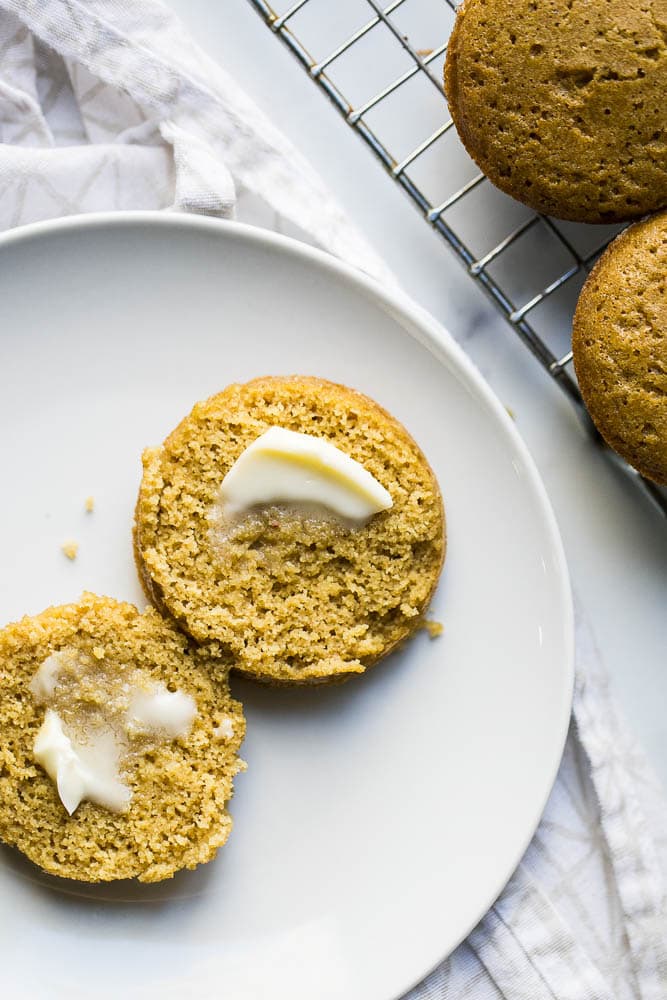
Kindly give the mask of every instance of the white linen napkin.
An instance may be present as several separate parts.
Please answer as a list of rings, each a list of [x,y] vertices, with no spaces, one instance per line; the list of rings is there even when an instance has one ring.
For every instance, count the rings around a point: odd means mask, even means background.
[[[384,280],[392,280],[388,270],[342,213],[310,167],[215,62],[193,44],[175,17],[155,0],[0,0],[0,229],[54,216],[106,209],[168,209],[229,217],[236,211],[249,221],[296,232]],[[667,991],[667,803],[642,754],[624,728],[609,692],[608,679],[582,620],[577,621],[577,667],[573,717],[561,768],[539,829],[507,888],[467,940],[410,995],[408,1000],[498,1000],[664,1000]]]

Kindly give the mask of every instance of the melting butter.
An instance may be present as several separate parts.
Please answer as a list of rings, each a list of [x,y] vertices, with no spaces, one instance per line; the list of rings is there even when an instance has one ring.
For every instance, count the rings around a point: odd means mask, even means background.
[[[111,731],[91,733],[89,742],[85,744],[77,743],[65,733],[62,721],[57,712],[49,708],[34,743],[34,757],[55,783],[61,800],[70,816],[83,800],[92,801],[114,812],[123,812],[131,800],[131,790],[120,780],[119,773],[120,747]]]
[[[30,691],[39,703],[46,701],[54,695],[56,686],[58,679],[58,674],[62,666],[62,659],[60,653],[53,653],[46,659],[42,663],[32,678],[30,685]]]
[[[37,703],[46,706],[45,718],[33,745],[34,756],[56,785],[62,803],[71,815],[83,800],[91,801],[112,811],[121,812],[128,807],[133,793],[120,777],[126,757],[143,753],[153,745],[189,735],[197,712],[197,704],[191,696],[181,691],[169,691],[164,684],[152,681],[143,671],[126,665],[118,666],[106,664],[102,647],[95,647],[92,657],[67,649],[52,654],[43,661],[30,681],[30,690]]]
[[[234,734],[233,720],[228,716],[224,716],[219,721],[218,726],[213,729],[214,736],[219,739],[231,739]]]
[[[196,701],[190,696],[180,691],[170,692],[162,683],[155,683],[147,690],[136,689],[131,696],[127,716],[127,731],[132,734],[161,734],[173,739],[188,736],[197,713]]]
[[[254,506],[285,502],[319,504],[360,525],[366,522],[372,515],[392,507],[393,502],[390,494],[365,467],[326,440],[275,426],[266,431],[243,452],[224,478],[221,488],[221,499],[225,513],[234,515]]]

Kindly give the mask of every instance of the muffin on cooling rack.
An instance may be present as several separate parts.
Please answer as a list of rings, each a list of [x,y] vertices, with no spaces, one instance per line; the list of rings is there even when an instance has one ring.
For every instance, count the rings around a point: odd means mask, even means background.
[[[627,0],[623,3],[520,0],[466,0],[459,11],[448,48],[445,71],[445,88],[453,120],[466,149],[491,181],[503,191],[539,211],[556,217],[594,223],[619,221],[636,218],[667,205],[667,122],[664,110],[667,90],[667,12],[663,0]]]
[[[609,246],[589,276],[578,301],[573,327],[573,348],[575,368],[584,400],[599,431],[609,444],[646,477],[660,484],[667,484],[667,211],[629,227]]]
[[[85,593],[78,603],[57,607],[7,626],[0,633],[0,840],[21,850],[31,861],[53,875],[93,882],[137,877],[142,882],[158,881],[211,859],[228,837],[233,823],[226,809],[235,775],[244,766],[237,755],[246,729],[241,706],[228,695],[226,661],[200,649],[152,608],[142,614],[132,605]]]
[[[365,671],[418,627],[436,586],[445,553],[444,512],[438,484],[423,454],[403,426],[367,397],[351,389],[314,377],[264,377],[242,385],[235,384],[196,406],[160,447],[147,450],[135,518],[135,554],[147,595],[199,642],[219,641],[232,653],[238,671],[269,683],[322,683]]]

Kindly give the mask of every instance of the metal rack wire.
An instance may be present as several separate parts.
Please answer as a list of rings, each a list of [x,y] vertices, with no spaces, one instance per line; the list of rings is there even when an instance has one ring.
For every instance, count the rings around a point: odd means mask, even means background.
[[[569,335],[573,305],[585,275],[619,227],[578,226],[535,214],[497,192],[469,159],[458,142],[442,91],[442,71],[449,33],[456,13],[456,0],[392,0],[383,6],[375,0],[340,0],[328,5],[329,23],[318,38],[311,33],[315,20],[327,22],[323,0],[297,0],[280,13],[264,0],[248,0],[275,35],[281,39],[351,127],[375,154],[395,183],[403,189],[430,227],[453,249],[471,277],[493,301],[515,333],[581,412],[583,405],[573,372]],[[423,126],[427,137],[417,134],[400,154],[396,151],[403,136],[388,140],[395,119],[401,115],[397,102],[399,95],[418,84],[429,92],[431,115],[414,115],[412,108],[426,106],[426,94],[411,103],[412,131]],[[367,91],[354,100],[344,93],[347,68],[356,54],[368,69]],[[411,37],[410,11],[424,23],[432,25],[437,47],[420,49]],[[385,79],[375,80],[374,63],[364,45],[371,38],[385,47]],[[666,516],[667,494],[627,468]],[[470,218],[479,218],[481,206],[485,232],[465,231]],[[359,73],[347,74],[349,87],[358,90]],[[345,32],[338,44],[332,43],[334,29]],[[317,57],[310,53],[315,46],[323,50]],[[531,274],[537,286],[525,277]]]

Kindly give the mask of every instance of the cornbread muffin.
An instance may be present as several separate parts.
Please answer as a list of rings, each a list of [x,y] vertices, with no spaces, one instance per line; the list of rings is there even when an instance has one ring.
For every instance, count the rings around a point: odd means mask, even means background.
[[[264,377],[242,385],[235,384],[196,406],[160,447],[147,450],[135,518],[135,551],[139,571],[148,595],[199,642],[219,641],[233,654],[235,670],[268,683],[313,683],[344,679],[372,665],[416,629],[436,587],[445,552],[443,505],[438,486],[426,459],[403,427],[374,402],[356,391],[315,377]],[[364,466],[389,492],[394,503],[357,530],[322,511],[311,516],[278,504],[254,509],[228,524],[220,512],[220,489],[223,478],[246,448],[273,425],[323,438]]]
[[[234,776],[244,766],[237,756],[245,728],[241,706],[228,695],[226,662],[200,649],[152,608],[141,614],[134,606],[86,593],[78,603],[50,608],[35,617],[26,617],[0,631],[0,840],[21,850],[32,862],[53,875],[90,882],[136,877],[148,883],[171,877],[177,871],[210,860],[228,837],[233,823],[226,810]],[[35,673],[55,662],[64,673],[47,674],[41,683],[68,727],[84,741],[102,717],[112,725],[109,706],[122,697],[137,672],[164,690],[181,691],[194,700],[197,712],[188,735],[177,739],[137,733],[129,739],[120,766],[132,798],[122,811],[116,812],[85,800],[69,816],[55,783],[35,760],[34,743],[47,712],[35,686]]]
[[[493,183],[508,194],[539,211],[560,218],[595,223],[632,219],[667,205],[667,3],[663,0],[546,0],[466,0],[459,11],[448,48],[445,70],[445,89],[454,122],[467,151]]]
[[[584,400],[598,429],[609,445],[645,476],[660,484],[667,484],[667,211],[629,227],[610,245],[589,276],[578,301],[573,328],[573,346],[575,369]]]

